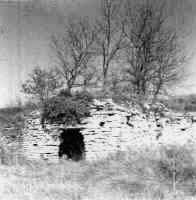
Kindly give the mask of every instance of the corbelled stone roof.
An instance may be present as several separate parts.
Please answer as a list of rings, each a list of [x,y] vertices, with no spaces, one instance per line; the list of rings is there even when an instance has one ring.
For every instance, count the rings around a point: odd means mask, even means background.
[[[153,148],[157,146],[157,145],[170,143],[171,141],[176,142],[181,140],[186,141],[182,137],[182,127],[190,132],[190,126],[193,127],[186,119],[182,118],[179,123],[176,121],[173,125],[168,117],[159,119],[158,120],[152,115],[147,115],[142,113],[134,107],[127,107],[116,104],[110,99],[101,101],[95,100],[93,104],[91,105],[90,116],[82,121],[82,124],[75,126],[81,128],[81,132],[84,137],[86,156],[86,160],[92,160],[104,157],[111,153],[115,152],[118,150],[124,151],[128,148],[138,149],[148,147]],[[59,125],[54,125],[46,124],[46,129],[43,129],[40,123],[40,115],[39,111],[34,111],[27,117],[24,132],[24,151],[27,157],[36,159],[43,158],[53,161],[58,161],[58,150],[60,142],[58,133]],[[181,123],[184,119],[185,124]],[[177,137],[182,138],[178,140]]]

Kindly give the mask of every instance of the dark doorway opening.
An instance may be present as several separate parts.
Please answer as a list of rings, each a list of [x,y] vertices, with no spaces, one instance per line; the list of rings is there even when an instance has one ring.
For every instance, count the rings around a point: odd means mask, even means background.
[[[66,156],[67,159],[72,159],[70,160],[78,161],[84,159],[85,151],[85,147],[84,138],[80,131],[81,131],[81,128],[67,128],[65,129],[61,129],[60,138],[59,155],[60,158]]]

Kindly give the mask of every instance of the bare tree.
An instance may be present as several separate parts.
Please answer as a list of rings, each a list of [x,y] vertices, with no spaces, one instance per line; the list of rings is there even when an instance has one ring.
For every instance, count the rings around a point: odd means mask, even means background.
[[[26,80],[24,84],[22,84],[22,92],[30,96],[30,97],[35,99],[38,103],[40,107],[41,111],[41,123],[44,128],[44,122],[43,115],[44,111],[46,108],[47,102],[49,99],[51,97],[57,94],[57,93],[62,87],[64,83],[63,82],[54,69],[48,70],[48,71],[39,67],[35,67],[32,72],[33,73],[29,74],[29,79]]]
[[[89,64],[85,70],[84,70],[82,74],[82,78],[83,80],[81,84],[80,84],[83,88],[85,91],[89,86],[92,87],[96,87],[98,82],[99,80],[100,82],[100,75],[99,71],[95,65],[96,64],[92,63],[90,64]]]
[[[122,49],[122,44],[124,36],[122,29],[123,23],[123,21],[121,17],[120,17],[122,1],[118,0],[101,0],[101,4],[100,15],[97,19],[96,22],[96,26],[95,24],[97,34],[96,41],[98,49],[98,53],[101,57],[102,72],[103,80],[103,89],[106,89],[108,71],[110,67],[111,63],[115,58],[120,49]]]
[[[128,43],[125,53],[128,66],[126,70],[127,75],[127,79],[131,84],[137,94],[143,97],[150,94],[155,98],[161,91],[165,86],[169,84],[179,80],[180,75],[182,71],[182,67],[185,59],[182,46],[180,46],[179,39],[180,39],[177,31],[168,24],[169,14],[168,16],[167,11],[166,4],[155,1],[148,1],[146,0],[134,5],[130,5],[129,0],[126,6],[126,26],[124,26],[124,32],[126,36]]]
[[[85,69],[86,69],[89,62],[93,55],[93,53],[91,49],[93,44],[94,44],[95,38],[95,31],[92,29],[88,18],[87,17],[85,18],[72,18],[74,19],[69,18],[67,24],[65,28],[65,34],[61,37],[60,38],[54,37],[52,39],[52,45],[55,52],[58,63],[58,69],[65,79],[68,91],[71,92],[71,90],[74,86],[75,85],[78,78],[84,74]]]
[[[52,69],[48,71],[39,67],[35,67],[29,76],[29,77],[22,85],[22,92],[30,96],[39,102],[41,106],[52,96],[56,94],[57,90],[61,88],[63,85],[63,80],[62,82],[55,70]]]

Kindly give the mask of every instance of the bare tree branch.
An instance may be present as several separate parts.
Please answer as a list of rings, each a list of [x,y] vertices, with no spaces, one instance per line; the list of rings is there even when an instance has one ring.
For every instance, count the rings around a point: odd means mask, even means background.
[[[151,94],[156,97],[167,84],[173,83],[179,80],[185,58],[184,53],[181,48],[179,44],[179,37],[175,29],[173,29],[167,25],[167,20],[169,16],[166,14],[165,9],[166,8],[164,4],[154,4],[153,1],[148,1],[136,4],[135,7],[130,7],[129,2],[127,3],[126,18],[126,24],[123,30],[126,38],[129,44],[125,50],[126,60],[129,66],[126,72],[129,76],[130,81],[132,84],[136,93],[143,96]]]
[[[124,37],[123,29],[121,28],[123,21],[119,16],[122,3],[122,1],[118,0],[101,0],[101,4],[100,15],[96,22],[95,28],[97,33],[96,41],[97,45],[97,50],[98,54],[102,57],[102,64],[103,84],[103,88],[105,89],[106,87],[108,71],[111,63],[115,58],[117,54],[122,48],[122,44]]]
[[[65,79],[67,84],[67,88],[71,93],[71,89],[75,86],[78,77],[85,73],[83,73],[83,72],[91,59],[93,57],[94,53],[92,49],[96,36],[96,32],[92,29],[88,18],[87,17],[85,18],[81,18],[73,19],[69,18],[65,29],[65,33],[64,36],[57,39],[57,37],[53,37],[52,40],[52,45],[57,57],[59,67],[58,68],[60,72],[61,72]]]

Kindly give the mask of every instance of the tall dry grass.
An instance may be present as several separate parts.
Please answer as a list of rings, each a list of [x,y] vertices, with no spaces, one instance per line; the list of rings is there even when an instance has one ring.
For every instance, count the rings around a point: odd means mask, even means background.
[[[8,165],[5,163],[0,165],[0,199],[5,200],[9,199],[16,200],[63,200],[98,200],[107,199],[117,200],[146,199],[144,200],[161,199],[194,199],[196,194],[196,166],[192,149],[185,146],[181,147],[172,146],[162,148],[157,152],[147,149],[140,152],[133,151],[125,152],[119,152],[99,161],[92,162],[80,161],[82,162],[62,161],[57,164],[42,162],[29,161],[22,157]],[[175,179],[173,177],[175,171]],[[175,169],[173,169],[174,165],[175,162]]]

